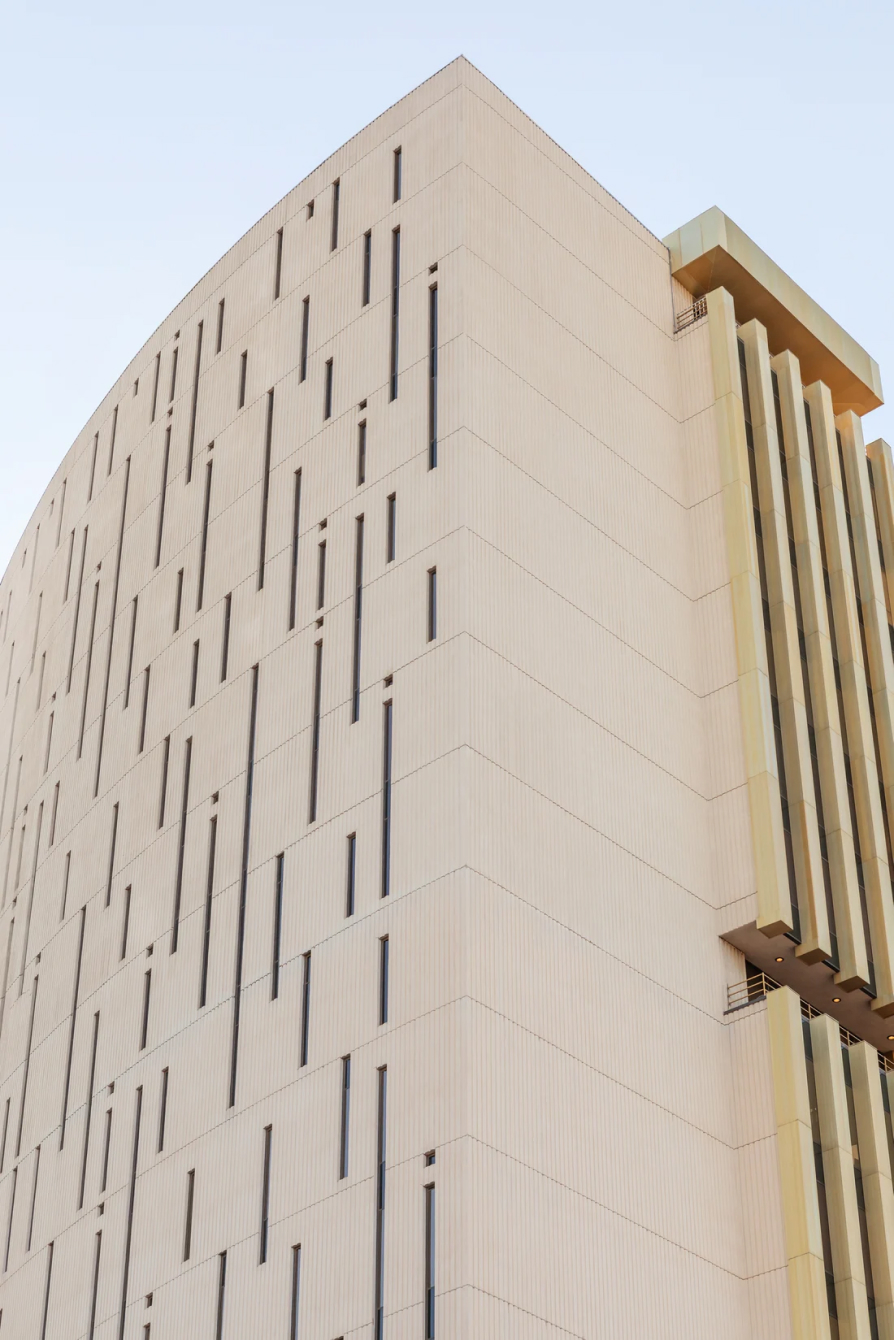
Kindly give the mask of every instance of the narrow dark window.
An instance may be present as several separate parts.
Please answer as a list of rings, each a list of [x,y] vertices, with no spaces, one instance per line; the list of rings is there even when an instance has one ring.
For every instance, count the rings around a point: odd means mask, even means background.
[[[321,639],[315,645],[315,656],[312,733],[311,748],[311,763],[309,823],[315,822],[317,815],[317,801],[319,768],[321,680],[323,643]]]
[[[160,563],[165,511],[167,486],[170,456],[171,429],[169,425],[166,429],[162,469],[161,488],[160,492],[154,567],[158,568]]]
[[[292,1247],[291,1289],[290,1312],[290,1326],[288,1340],[298,1340],[298,1333],[300,1281],[301,1245],[297,1244]]]
[[[138,599],[136,595],[132,603],[131,624],[130,629],[126,676],[124,694],[123,709],[126,710],[129,705],[130,690],[132,677]]]
[[[98,1293],[99,1276],[101,1252],[102,1232],[98,1231],[95,1236],[95,1243],[89,1313],[87,1333],[87,1340],[94,1340]]]
[[[360,701],[361,638],[362,620],[363,547],[364,533],[364,516],[356,517],[355,546],[354,613],[353,622],[352,691],[352,723],[359,719]]]
[[[122,961],[126,958],[128,939],[130,911],[131,907],[132,893],[132,885],[127,885],[124,891],[124,902],[119,960]]]
[[[144,750],[145,743],[150,677],[150,666],[146,666],[144,673],[143,696],[142,703],[138,747],[138,754]]]
[[[358,423],[358,444],[357,467],[357,486],[365,484],[366,453],[367,423],[365,420]]]
[[[193,645],[190,680],[189,703],[190,708],[194,707],[196,702],[197,682],[199,659],[200,642],[197,638]]]
[[[324,420],[331,418],[332,412],[333,368],[333,358],[326,360],[325,369],[324,413]]]
[[[434,1340],[435,1333],[435,1184],[429,1184],[424,1188],[425,1192],[425,1340]]]
[[[262,488],[260,534],[257,589],[262,589],[264,584],[269,498],[269,492],[272,440],[274,397],[274,390],[270,389],[267,394],[267,406]]]
[[[113,805],[112,812],[111,830],[106,878],[106,886],[105,907],[109,906],[111,901],[112,887],[115,865],[119,811],[119,801]]]
[[[64,1076],[59,1148],[63,1150],[66,1129],[76,1017],[79,993],[85,928],[86,907],[82,907],[80,916],[72,1001],[69,1023],[66,1065]]]
[[[4,1273],[8,1272],[11,1241],[12,1229],[17,1183],[18,1168],[16,1165],[12,1170],[11,1186],[9,1204],[9,1210],[4,1260]]]
[[[401,199],[402,191],[402,148],[399,147],[394,150],[393,159],[393,201],[395,203]]]
[[[135,1196],[140,1134],[143,1090],[141,1085],[136,1091],[136,1105],[127,1212],[124,1256],[119,1314],[118,1335],[117,1340],[124,1340],[126,1309],[132,1239]]]
[[[199,321],[197,328],[197,338],[191,403],[187,461],[186,482],[191,482],[192,471],[193,467],[198,395],[203,335],[203,322]]]
[[[220,679],[223,683],[227,679],[229,644],[230,640],[231,616],[232,592],[225,597],[224,606],[221,665]]]
[[[433,1166],[436,1162],[436,1151],[432,1150],[425,1153],[425,1166]]]
[[[173,402],[175,394],[179,348],[175,345],[172,356],[171,377],[169,395],[169,403]]]
[[[129,487],[131,459],[128,455],[125,464],[123,488],[112,592],[110,624],[107,648],[98,731],[98,741],[94,779],[93,798],[98,796],[102,763],[108,704],[108,698],[116,624],[121,565],[125,528],[126,511]]]
[[[182,598],[184,574],[184,568],[177,571],[176,581],[174,618],[173,629],[174,633],[178,632],[180,627],[182,608]]]
[[[382,1067],[378,1070],[377,1121],[375,1262],[375,1340],[383,1340],[384,1326],[384,1232],[385,1208],[386,1144],[387,1086],[387,1067]]]
[[[62,887],[62,896],[60,914],[60,922],[64,921],[66,912],[66,906],[70,875],[71,859],[71,851],[69,850],[65,856]],[[12,927],[14,919],[10,926]]]
[[[66,567],[63,602],[67,602],[69,597],[71,572],[74,549],[75,531],[74,528],[70,534],[70,537]]]
[[[206,564],[212,476],[213,462],[208,460],[206,467],[205,488],[204,492],[202,530],[196,609],[200,611],[203,605]]]
[[[382,825],[381,895],[386,898],[390,892],[391,816],[392,729],[392,700],[384,703],[383,758]]]
[[[327,546],[325,539],[318,544],[317,587],[317,610],[322,609],[325,603],[326,548]]]
[[[436,284],[430,288],[429,304],[429,469],[437,467],[437,406],[438,350],[438,288]]]
[[[51,712],[48,719],[47,736],[46,740],[43,772],[45,776],[49,766],[54,720],[55,713]]]
[[[88,530],[85,526],[83,534],[79,576],[76,590],[70,651],[66,690],[66,694],[70,692],[71,686],[76,645],[85,564]],[[7,614],[7,627],[9,623],[9,618]]]
[[[224,322],[225,299],[221,298],[218,305],[217,321],[216,344],[216,353],[220,353],[222,349]]]
[[[36,651],[39,635],[40,619],[42,608],[43,593],[41,592],[39,596],[35,625],[34,634],[32,642],[32,650],[30,659],[29,676],[33,674],[36,656]]]
[[[239,385],[238,398],[238,408],[243,408],[245,404],[247,373],[247,364],[248,350],[242,352],[240,360]]]
[[[113,465],[115,444],[117,428],[118,414],[118,406],[116,405],[113,411],[107,467],[107,477],[111,475]]]
[[[333,251],[337,248],[338,240],[339,207],[340,191],[340,180],[336,180],[332,185],[332,208],[331,225],[330,250]]]
[[[275,251],[274,302],[280,298],[281,289],[282,261],[283,255],[283,227],[276,232]]]
[[[161,1088],[158,1131],[157,1152],[163,1152],[164,1147],[168,1094],[169,1068],[164,1066],[161,1073]]]
[[[390,349],[390,401],[396,400],[398,392],[399,317],[400,263],[400,227],[393,229],[392,236],[391,314]]]
[[[259,667],[256,663],[251,672],[250,708],[246,776],[244,800],[239,902],[236,951],[236,963],[231,1043],[231,1059],[228,1107],[235,1105],[242,984],[251,827],[258,698]]]
[[[302,308],[302,320],[299,373],[299,382],[305,382],[307,373],[309,326],[309,307],[310,299],[308,295],[303,299]]]
[[[395,557],[396,533],[396,494],[392,493],[387,499],[386,532],[386,562],[392,562]]]
[[[371,230],[367,230],[363,238],[363,263],[362,286],[362,306],[368,305],[370,301],[371,281]]]
[[[353,915],[355,907],[356,869],[356,832],[348,835],[347,845],[346,907],[345,914],[348,918]]]
[[[56,781],[54,788],[49,837],[49,847],[54,846],[55,835],[60,789],[60,781]]]
[[[95,1073],[100,1015],[98,1011],[94,1014],[90,1064],[89,1066],[81,1166],[78,1203],[78,1211],[83,1208],[91,1126]]]
[[[379,1026],[388,1022],[389,990],[389,949],[390,943],[388,935],[380,938],[379,987],[379,1016],[378,1020]]]
[[[146,1046],[147,1042],[151,989],[151,968],[144,973],[144,987],[139,1050],[144,1050]]]
[[[210,941],[216,844],[217,816],[212,816],[210,824],[203,933],[199,1004],[199,1008],[204,1008],[207,998],[207,987],[210,947]]]
[[[45,1280],[42,1319],[40,1334],[40,1340],[46,1340],[47,1327],[49,1314],[50,1293],[54,1252],[54,1242],[49,1242],[47,1249],[47,1260]]]
[[[154,373],[153,392],[151,407],[150,421],[154,422],[156,416],[157,398],[159,382],[161,358],[160,351],[156,356]]]
[[[259,1240],[259,1263],[264,1264],[267,1259],[271,1160],[272,1126],[268,1125],[264,1130],[263,1177],[262,1183],[261,1216]]]
[[[434,640],[437,636],[437,568],[430,568],[427,573],[428,583],[427,640]]]
[[[0,1141],[0,1173],[4,1172],[5,1158],[11,1100],[8,1095],[5,1106],[3,1126],[2,1141]]]
[[[80,759],[82,755],[92,664],[96,618],[98,605],[99,582],[97,581],[94,587],[94,591],[89,630],[83,694],[76,758]]]
[[[289,631],[293,630],[296,622],[298,551],[300,518],[302,471],[298,468],[294,475],[292,534],[289,599]]]
[[[164,824],[166,804],[166,798],[170,752],[170,736],[166,736],[163,745],[160,793],[157,828],[162,828]]]
[[[185,741],[183,782],[179,829],[177,863],[170,953],[176,953],[178,946],[184,866],[186,833],[189,804],[189,796],[191,769],[192,736]]]
[[[307,1066],[308,1058],[310,992],[311,970],[311,952],[307,951],[303,956],[302,1008],[301,1021],[300,1066]]]
[[[60,500],[60,504],[57,525],[57,531],[55,543],[55,547],[58,548],[61,538],[64,508],[67,488],[67,478],[63,478]]]
[[[195,1182],[195,1170],[193,1169],[187,1172],[187,1190],[183,1254],[183,1261],[190,1260]]]
[[[306,217],[308,221],[313,218],[314,214],[314,208],[315,202],[312,200],[307,203],[306,209]]]
[[[106,1110],[106,1116],[103,1141],[103,1149],[101,1167],[100,1194],[104,1193],[107,1187],[112,1125],[112,1108]]]
[[[339,1178],[344,1179],[348,1176],[349,1148],[350,1097],[351,1058],[348,1054],[342,1058],[341,1118],[340,1133]]]
[[[98,441],[99,435],[98,431],[94,436],[92,452],[88,493],[88,504],[92,499],[95,480],[95,472],[98,449]]]
[[[41,1147],[39,1144],[35,1150],[33,1179],[32,1180],[32,1191],[29,1214],[28,1227],[26,1241],[26,1253],[30,1253],[32,1244],[40,1162]]]
[[[282,916],[284,863],[284,853],[280,853],[276,858],[275,871],[272,960],[271,969],[271,999],[277,999],[279,992]]]
[[[222,1340],[223,1334],[227,1257],[226,1251],[219,1254],[219,1261],[215,1334],[215,1340]]]

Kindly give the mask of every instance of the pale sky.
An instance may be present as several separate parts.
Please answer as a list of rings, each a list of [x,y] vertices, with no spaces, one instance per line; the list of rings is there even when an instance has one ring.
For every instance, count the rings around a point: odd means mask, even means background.
[[[659,237],[715,203],[726,212],[878,360],[884,384],[894,397],[894,4],[889,0],[610,1],[453,0],[449,5],[413,0],[283,3],[279,0],[155,0],[148,6],[8,0],[4,7],[0,104],[0,573],[64,452],[123,369],[171,308],[240,235],[309,171],[376,115],[462,52]],[[894,411],[887,405],[864,419],[865,438],[894,437]]]

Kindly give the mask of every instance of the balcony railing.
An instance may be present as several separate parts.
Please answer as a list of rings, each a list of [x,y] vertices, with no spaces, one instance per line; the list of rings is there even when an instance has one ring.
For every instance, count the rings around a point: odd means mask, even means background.
[[[696,299],[692,305],[675,315],[675,333],[678,333],[707,315],[707,299],[705,295]]]
[[[730,1013],[748,1006],[763,999],[772,991],[781,985],[765,973],[758,973],[727,987],[728,1000],[726,1013]],[[823,1012],[802,998],[800,1004],[802,1017],[809,1020],[820,1016]],[[854,1046],[863,1040],[839,1024],[841,1042],[844,1047]],[[878,1051],[879,1068],[884,1072],[894,1072],[894,1060]]]

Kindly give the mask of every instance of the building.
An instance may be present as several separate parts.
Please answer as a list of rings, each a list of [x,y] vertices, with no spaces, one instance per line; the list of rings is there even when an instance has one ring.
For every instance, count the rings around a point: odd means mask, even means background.
[[[125,370],[60,464],[0,584],[0,974],[0,1335],[58,1340],[413,1338],[769,1340],[894,1338],[894,1217],[889,1056],[894,1039],[894,659],[894,467],[885,443],[863,444],[860,416],[881,402],[879,372],[869,356],[717,209],[659,241],[469,64],[458,59],[363,130],[270,211],[185,297]]]

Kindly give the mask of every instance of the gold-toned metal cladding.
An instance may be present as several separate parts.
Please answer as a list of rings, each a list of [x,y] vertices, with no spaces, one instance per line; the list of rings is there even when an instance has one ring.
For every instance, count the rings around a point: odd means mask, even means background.
[[[894,1194],[889,1147],[881,1085],[888,1082],[888,1075],[880,1075],[877,1051],[868,1043],[862,1042],[849,1049],[871,1267],[879,1340],[894,1340]]]
[[[831,1340],[807,1078],[802,1029],[800,999],[790,988],[782,987],[767,996],[767,1013],[772,1067],[786,1255],[793,1340]]]
[[[892,616],[894,609],[894,462],[889,444],[882,439],[878,439],[867,445],[866,454],[872,465],[877,509],[878,531],[884,559],[883,581],[886,589],[886,606],[889,623],[894,623]]]
[[[819,485],[846,726],[876,981],[876,997],[872,1007],[886,1017],[894,1011],[894,911],[865,678],[831,398],[823,383],[815,383],[804,392],[810,408]]]
[[[831,952],[816,807],[792,571],[766,330],[755,320],[739,328],[738,337],[744,344],[754,446],[773,652],[798,903],[801,915],[799,956],[810,964],[828,958]]]
[[[857,873],[827,607],[803,394],[798,361],[788,352],[770,360],[778,379],[801,600],[801,609],[811,691],[814,726],[840,969],[835,982],[846,991],[867,983],[869,975]]]
[[[770,936],[793,930],[783,831],[760,588],[734,308],[730,295],[721,287],[708,294],[708,314],[714,389],[714,412],[719,454],[725,530],[737,655],[738,686],[749,801],[757,899],[757,927]]]
[[[835,421],[840,434],[851,519],[869,673],[883,786],[889,820],[894,814],[894,676],[883,579],[880,560],[871,489],[860,421],[852,412],[846,412]]]
[[[870,1328],[854,1167],[841,1048],[840,1025],[830,1016],[821,1014],[810,1021],[825,1185],[840,1340],[871,1340]]]

